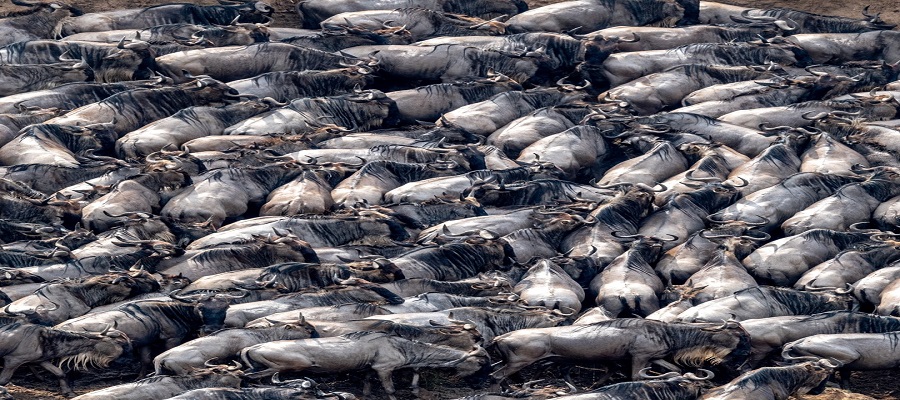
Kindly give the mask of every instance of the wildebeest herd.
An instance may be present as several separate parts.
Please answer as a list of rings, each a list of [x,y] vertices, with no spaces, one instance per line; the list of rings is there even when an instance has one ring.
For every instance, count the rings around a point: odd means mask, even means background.
[[[11,0],[22,9],[0,19],[0,322],[0,385],[34,382],[19,366],[39,366],[56,377],[62,394],[74,395],[69,372],[87,375],[119,369],[144,379],[83,394],[79,399],[348,399],[371,392],[369,374],[381,381],[372,398],[417,395],[421,371],[455,381],[476,399],[547,397],[574,399],[776,399],[823,390],[830,377],[849,387],[851,371],[894,369],[900,362],[900,260],[900,32],[865,9],[860,19],[831,17],[784,9],[751,9],[693,0],[576,0],[529,10],[522,0],[306,0],[297,4],[304,28],[270,28],[272,7],[262,2],[230,2],[217,6],[178,4],[86,14],[62,2]],[[561,363],[566,387],[540,385],[543,360]],[[339,393],[326,382],[348,371],[365,377]],[[412,369],[412,380],[394,384],[392,373]],[[569,377],[593,370],[591,382]]]

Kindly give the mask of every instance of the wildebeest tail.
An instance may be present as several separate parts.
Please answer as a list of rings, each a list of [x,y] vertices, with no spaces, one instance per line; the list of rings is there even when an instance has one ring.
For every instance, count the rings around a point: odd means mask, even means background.
[[[782,355],[783,360],[790,362],[816,361],[820,360],[820,357],[808,356],[799,356],[791,354],[795,346],[799,341],[795,341],[787,344],[784,347],[781,355]]]
[[[240,357],[242,361],[244,366],[248,367],[249,369],[244,372],[254,371],[256,368],[254,364],[255,363],[252,363],[247,354],[251,348],[252,347],[249,347],[242,349],[240,353]]]

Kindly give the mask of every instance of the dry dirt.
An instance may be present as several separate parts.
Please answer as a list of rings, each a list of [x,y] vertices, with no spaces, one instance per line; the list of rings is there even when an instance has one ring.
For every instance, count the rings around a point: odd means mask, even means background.
[[[817,0],[724,0],[723,3],[760,8],[785,7],[822,14],[852,17],[860,17],[862,8],[869,5],[869,13],[881,13],[882,19],[889,23],[900,24],[900,0],[849,0],[839,1]],[[804,400],[839,400],[900,399],[900,370],[865,373],[854,373],[853,393],[829,387],[822,395],[795,397]],[[26,368],[21,368],[12,381],[28,386],[7,385],[16,400],[66,399],[56,393],[58,387],[55,378],[40,370],[38,378]],[[448,381],[446,374],[426,374],[422,377],[420,399],[444,399],[474,394],[473,390],[467,388],[464,383]],[[92,12],[126,8],[137,8],[174,2],[178,0],[71,0],[67,2],[87,12]],[[108,370],[96,375],[83,375],[74,379],[76,393],[81,394],[107,386],[128,382],[135,375],[126,373],[120,375],[118,370]],[[274,26],[287,27],[300,27],[299,20],[294,11],[296,1],[286,0],[267,0],[276,9]],[[320,378],[320,383],[333,390],[344,390],[358,393],[358,378],[347,375]],[[524,371],[547,380],[541,384],[548,385],[547,393],[566,390],[558,376],[553,376],[551,369],[533,369]],[[10,11],[22,9],[4,0],[0,0],[0,15]],[[561,1],[559,0],[527,0],[532,8]],[[409,376],[401,373],[396,380],[399,388],[408,387]],[[590,376],[581,376],[578,382],[580,387],[590,386]],[[191,3],[208,5],[217,4],[218,0],[196,0]],[[401,398],[415,398],[402,389],[398,392]],[[377,382],[373,382],[374,398],[380,397]]]

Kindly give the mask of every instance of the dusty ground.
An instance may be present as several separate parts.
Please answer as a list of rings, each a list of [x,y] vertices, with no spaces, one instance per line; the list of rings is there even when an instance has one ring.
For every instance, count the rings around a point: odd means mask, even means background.
[[[900,24],[900,0],[850,0],[838,1],[816,0],[724,0],[725,3],[758,8],[787,7],[822,14],[859,17],[864,6],[870,5],[870,13],[879,13],[886,22]],[[822,395],[797,397],[803,400],[856,400],[879,399],[900,399],[900,371],[861,373],[854,374],[854,394],[829,387]],[[17,400],[48,399],[65,399],[56,394],[57,382],[47,373],[41,372],[38,379],[26,368],[21,368],[12,381],[28,386],[24,387],[11,384],[7,386]],[[476,393],[462,382],[456,382],[447,379],[447,375],[425,373],[422,377],[420,399],[447,399]],[[135,8],[174,2],[179,0],[67,0],[87,13],[91,12],[125,8]],[[111,385],[129,381],[134,375],[120,375],[114,371],[104,371],[102,375],[86,375],[75,378],[75,391],[79,394]],[[299,20],[294,12],[295,0],[267,0],[276,10],[274,26],[299,27]],[[320,378],[320,383],[332,390],[344,390],[358,393],[358,377],[340,375]],[[553,368],[537,370],[523,371],[531,374],[533,379],[542,378],[548,380],[541,385],[548,385],[547,393],[565,389]],[[399,373],[396,379],[402,398],[412,399],[408,391],[409,374]],[[5,0],[0,0],[0,14],[21,9]],[[559,2],[559,0],[528,0],[529,4],[533,7]],[[582,387],[589,386],[590,374],[586,374],[577,381]],[[195,4],[217,4],[218,0],[194,0]],[[379,397],[378,383],[373,381],[375,399]]]

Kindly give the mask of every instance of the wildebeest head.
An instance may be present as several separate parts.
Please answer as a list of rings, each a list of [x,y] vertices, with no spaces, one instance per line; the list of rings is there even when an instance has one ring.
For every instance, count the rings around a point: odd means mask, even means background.
[[[145,271],[134,271],[120,278],[125,286],[130,289],[130,296],[135,296],[141,294],[155,292],[160,290],[160,283],[147,272]],[[113,284],[117,283],[114,279]]]
[[[149,79],[151,75],[151,70],[155,65],[155,54],[149,43],[138,40],[126,41],[122,39],[117,46],[106,51],[98,65],[91,64],[95,72],[97,80],[101,82],[110,82]],[[70,60],[59,57],[64,61]]]
[[[179,301],[193,304],[196,313],[202,322],[201,333],[206,334],[217,331],[223,328],[226,315],[226,311],[230,304],[231,300],[238,298],[245,297],[247,293],[243,295],[213,294],[200,294],[188,296],[180,296],[176,293],[173,293],[169,296]]]
[[[196,77],[194,81],[183,84],[181,87],[187,91],[201,103],[221,104],[230,99],[238,99],[238,91],[230,87],[224,83],[207,76]],[[185,75],[189,78],[192,77]]]
[[[816,395],[820,394],[825,390],[827,382],[837,366],[833,364],[828,360],[823,359],[818,362],[807,362],[800,364],[805,370],[807,377],[805,382],[796,393],[801,394],[805,393],[807,394]]]
[[[553,237],[567,233],[579,227],[583,224],[591,224],[593,220],[581,218],[581,217],[575,214],[571,214],[564,212],[553,212],[549,213],[545,212],[539,212],[538,215],[552,215],[552,218],[543,218],[534,226],[546,234]]]
[[[203,222],[182,222],[171,219],[164,219],[165,223],[176,238],[175,243],[181,247],[186,247],[189,243],[215,232],[216,230],[211,216],[210,218]]]
[[[183,250],[174,246],[169,242],[158,240],[131,240],[127,239],[123,236],[117,236],[115,241],[112,241],[111,244],[121,247],[135,247],[135,254],[140,253],[142,259],[139,262],[140,265],[150,265],[162,258],[170,256],[177,256],[183,254]]]
[[[205,382],[203,386],[214,387],[231,387],[236,388],[240,386],[242,381],[243,373],[240,369],[243,367],[239,362],[235,361],[233,365],[224,364],[220,365],[205,364],[207,368],[195,370],[189,375],[191,379],[198,381]]]
[[[239,21],[249,23],[266,23],[271,21],[270,15],[276,10],[267,3],[260,1],[255,1],[237,2],[227,1],[225,2],[219,2],[225,4],[233,4],[240,14]]]
[[[453,367],[457,370],[456,376],[466,378],[467,382],[473,385],[478,386],[489,380],[491,370],[492,370],[489,356],[487,352],[484,348],[477,346],[472,351],[465,355],[463,359]]]
[[[678,237],[668,238],[660,238],[638,235],[628,235],[617,232],[612,232],[612,235],[621,239],[634,240],[630,245],[629,251],[640,254],[643,259],[652,264],[661,256],[664,242],[669,241],[678,240]]]
[[[131,342],[126,334],[107,326],[102,332],[66,332],[65,335],[74,335],[94,341],[93,345],[87,350],[60,358],[59,365],[68,365],[75,369],[81,370],[85,370],[89,367],[105,368],[112,362],[117,359],[126,352],[130,352],[132,348]],[[54,340],[54,345],[60,345],[67,342],[64,340]],[[63,354],[65,354],[65,349],[55,349]]]
[[[0,268],[0,282],[2,282],[3,286],[7,286],[30,283],[41,283],[46,281],[38,276],[24,271],[6,268]]]
[[[751,351],[751,346],[750,337],[746,330],[736,321],[729,320],[719,327],[701,329],[709,334],[706,346],[711,355],[706,358],[711,360],[725,370],[730,371],[738,371],[742,365],[746,362]]]
[[[384,283],[404,279],[403,271],[392,262],[385,258],[378,258],[369,263],[365,263],[365,265],[359,265],[355,263],[349,266],[355,270],[353,275],[364,280],[376,283]]]
[[[22,15],[32,15],[38,13],[45,13],[49,14],[49,24],[55,24],[55,22],[67,17],[74,17],[83,15],[82,11],[66,3],[56,1],[52,2],[17,0],[11,0],[11,3],[15,5],[31,7],[29,10],[19,13],[8,14],[6,17],[10,17]]]
[[[291,331],[297,333],[305,331],[309,338],[316,338],[320,337],[320,336],[315,327],[307,321],[301,313],[299,321],[287,323],[279,327],[287,331]],[[292,338],[297,335],[291,335],[291,339]]]
[[[160,287],[159,291],[165,293],[169,293],[187,287],[191,282],[191,280],[182,276],[181,274],[175,275],[160,274],[159,273],[160,277],[157,281]]]
[[[217,27],[210,27],[192,34],[190,43],[207,40],[217,46],[226,46],[249,45],[256,43],[269,41],[269,33],[266,24],[238,23],[236,21],[229,25]]]
[[[618,42],[636,42],[640,38],[635,34],[633,38],[629,39],[624,39],[617,37],[612,37],[606,38],[601,35],[597,35],[589,39],[584,39],[582,43],[583,51],[582,57],[584,61],[576,69],[581,73],[581,77],[592,84],[594,90],[602,90],[608,87],[609,83],[603,74],[604,69],[602,66],[603,62],[613,53],[618,51]]]
[[[229,301],[221,295],[216,295],[209,298],[208,300],[199,302],[197,306],[197,310],[203,321],[202,333],[210,333],[223,328],[227,309],[229,305]]]
[[[266,237],[266,241],[271,241],[275,246],[276,253],[281,256],[295,258],[299,255],[302,256],[302,261],[307,262],[320,262],[314,250],[309,243],[300,239],[294,235],[290,234],[273,240]]]
[[[676,15],[677,10],[681,17],[677,24],[679,26],[693,25],[699,23],[699,19],[700,5],[698,0],[676,0],[674,4],[668,5],[672,10],[667,10],[666,15]]]

